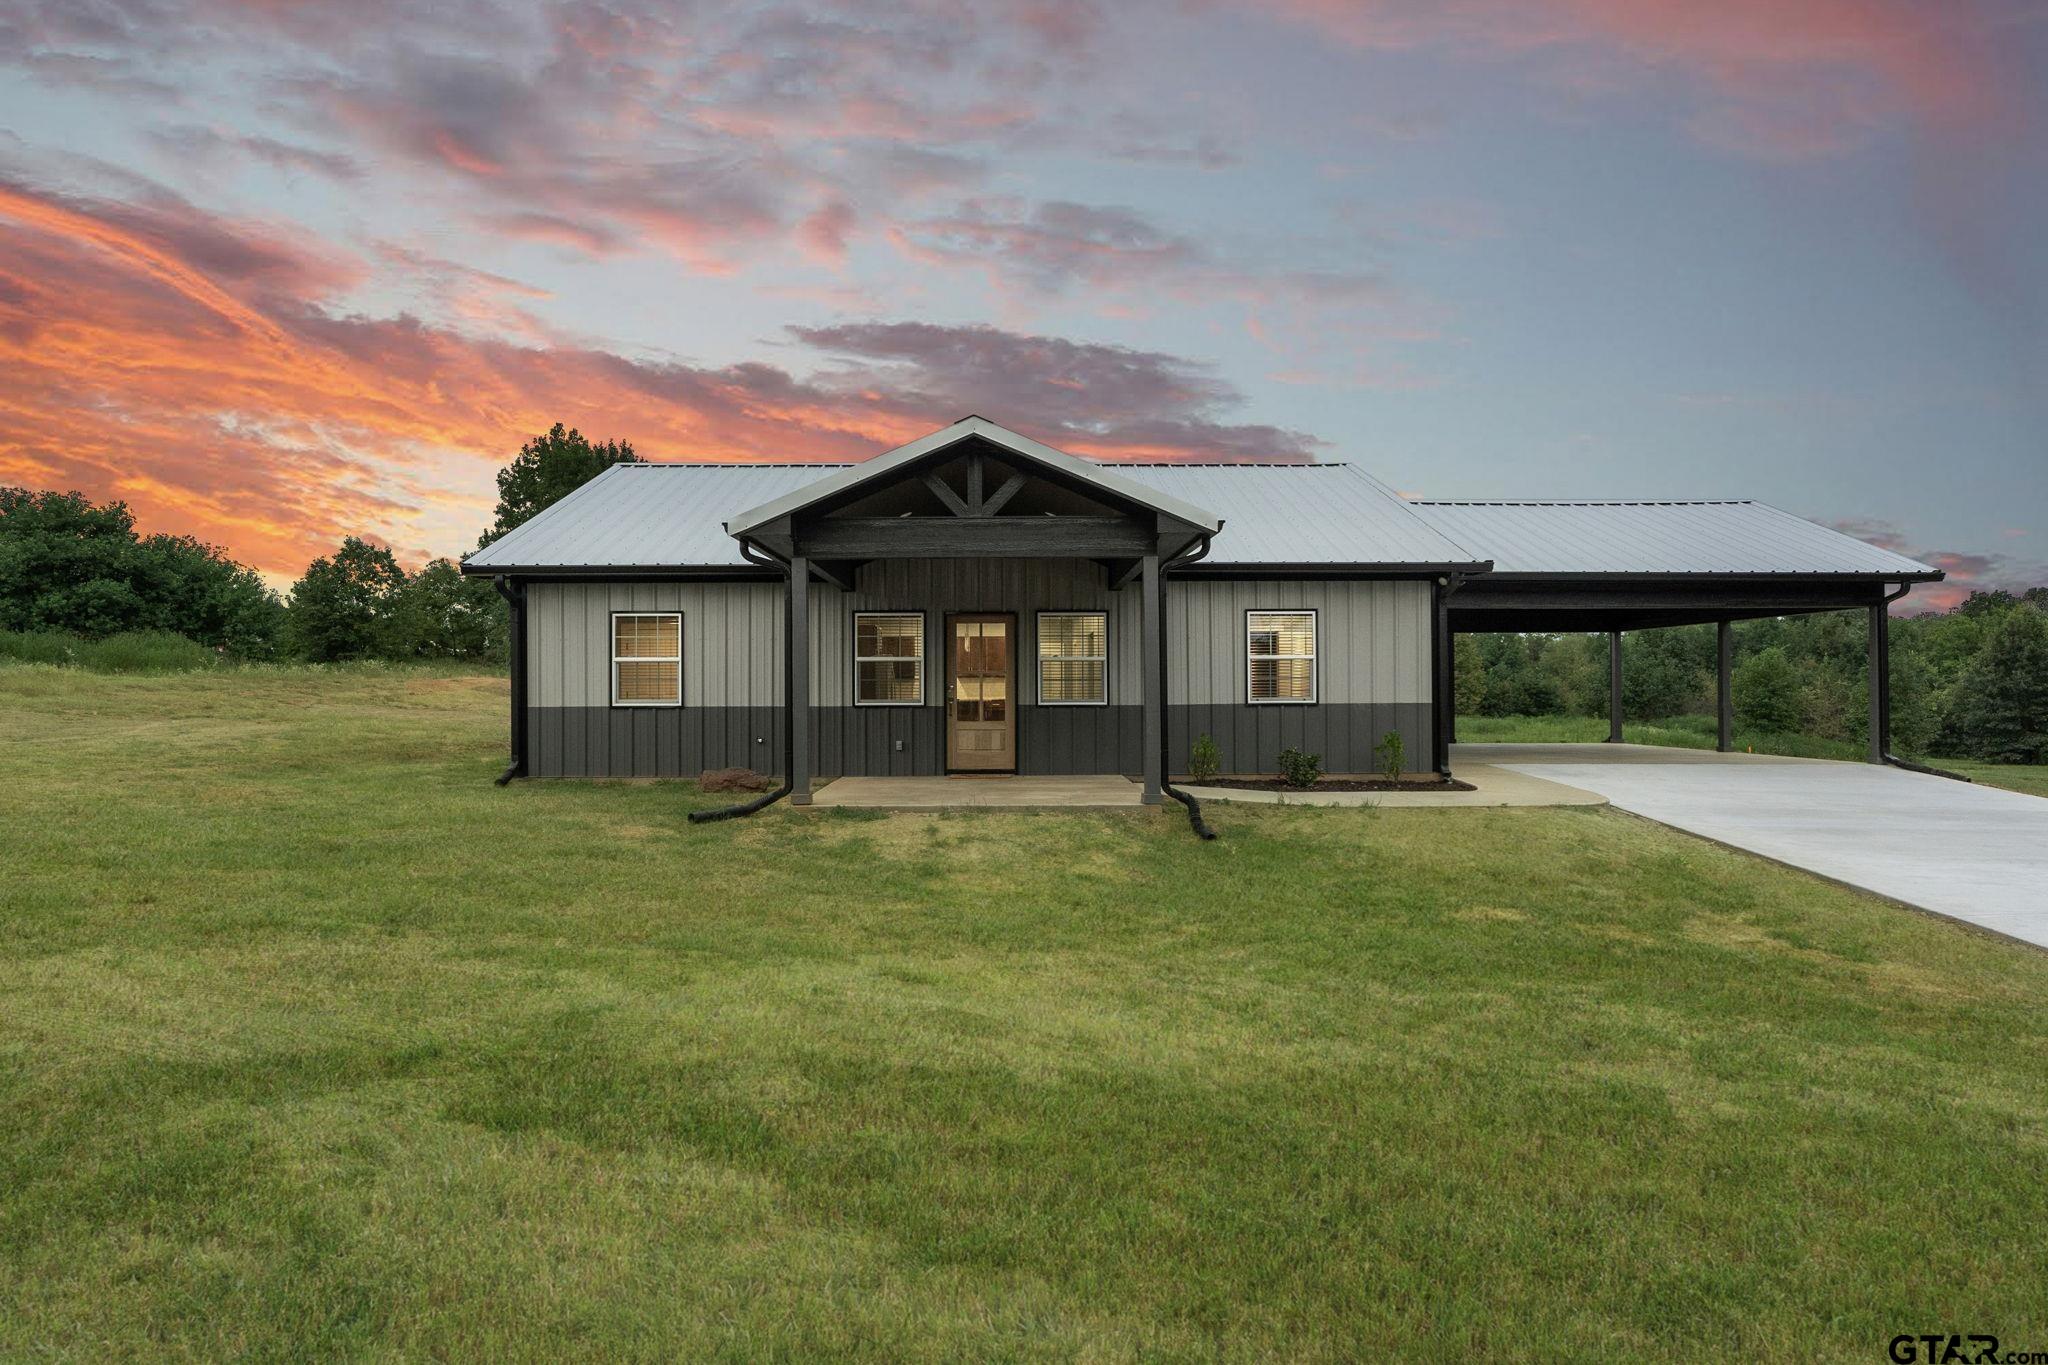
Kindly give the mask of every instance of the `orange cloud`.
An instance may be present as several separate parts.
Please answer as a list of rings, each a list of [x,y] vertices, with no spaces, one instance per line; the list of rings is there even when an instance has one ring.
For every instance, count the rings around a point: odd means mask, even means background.
[[[757,362],[714,368],[632,360],[599,350],[480,337],[406,317],[338,316],[323,306],[358,277],[363,266],[258,225],[221,220],[165,195],[143,205],[77,199],[18,184],[0,189],[0,481],[127,499],[148,527],[197,535],[271,575],[293,576],[345,534],[377,534],[413,560],[467,549],[490,514],[490,475],[526,437],[560,420],[600,437],[624,437],[653,459],[857,459],[986,405],[1046,439],[1113,457],[1300,455],[1307,437],[1215,420],[1242,396],[1180,357],[975,328],[872,324],[796,338],[837,363],[816,379]],[[395,256],[461,301],[479,290],[524,294],[518,283],[401,251]]]

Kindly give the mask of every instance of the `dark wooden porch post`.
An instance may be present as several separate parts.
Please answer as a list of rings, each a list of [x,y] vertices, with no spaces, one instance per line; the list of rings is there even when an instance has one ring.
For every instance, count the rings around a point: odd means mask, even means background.
[[[1717,672],[1718,750],[1725,753],[1732,750],[1733,705],[1732,698],[1732,623],[1725,619],[1717,623]]]
[[[1868,762],[1882,765],[1889,748],[1889,719],[1888,604],[1880,603],[1869,607],[1868,680]]]
[[[1614,629],[1610,633],[1610,699],[1610,733],[1606,742],[1617,744],[1623,742],[1623,685],[1622,662],[1622,632]]]
[[[1162,584],[1159,555],[1153,551],[1142,556],[1141,621],[1142,732],[1141,747],[1144,758],[1142,803],[1154,806],[1162,803],[1165,697],[1160,695],[1164,684],[1164,658],[1161,641]]]
[[[810,740],[809,635],[809,560],[803,556],[793,556],[790,561],[789,592],[789,637],[788,684],[791,695],[789,740],[791,799],[792,805],[809,805],[812,800]]]

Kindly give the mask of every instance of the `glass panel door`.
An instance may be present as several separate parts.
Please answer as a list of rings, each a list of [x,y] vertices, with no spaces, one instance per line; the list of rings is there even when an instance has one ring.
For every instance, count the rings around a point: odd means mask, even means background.
[[[969,771],[1015,771],[1013,685],[1013,622],[1009,616],[979,615],[951,617],[948,692],[948,768]]]

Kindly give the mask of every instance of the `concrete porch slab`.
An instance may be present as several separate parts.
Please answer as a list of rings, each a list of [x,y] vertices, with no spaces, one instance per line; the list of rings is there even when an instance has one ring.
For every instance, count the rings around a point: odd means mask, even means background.
[[[921,811],[978,808],[1039,809],[1110,808],[1143,808],[1141,784],[1117,775],[1054,776],[841,777],[815,789],[813,808],[859,808]]]

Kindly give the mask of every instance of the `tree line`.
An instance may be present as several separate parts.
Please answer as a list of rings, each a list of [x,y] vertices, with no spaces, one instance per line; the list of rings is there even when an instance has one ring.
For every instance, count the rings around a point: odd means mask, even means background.
[[[2015,762],[2048,762],[2048,586],[2024,592],[1977,591],[1952,610],[1889,620],[1894,751]],[[1860,610],[1734,623],[1733,705],[1738,724],[1753,732],[1865,743],[1868,730],[1867,624]],[[1609,704],[1609,644],[1605,635],[1496,634],[1459,636],[1456,645],[1455,692],[1460,715],[1605,717]],[[1649,721],[1714,713],[1718,646],[1712,624],[1630,632],[1623,637],[1623,708],[1625,720]]]
[[[282,598],[222,550],[189,536],[140,535],[125,503],[94,504],[81,493],[0,488],[0,632],[74,637],[89,642],[142,634],[176,634],[231,659],[329,662],[364,659],[505,661],[510,637],[507,606],[487,580],[463,578],[458,563],[443,557],[408,572],[386,546],[350,535],[331,553],[316,559]],[[481,549],[614,464],[639,460],[629,443],[592,441],[559,424],[526,443],[497,477],[499,495],[492,524],[478,539]]]

